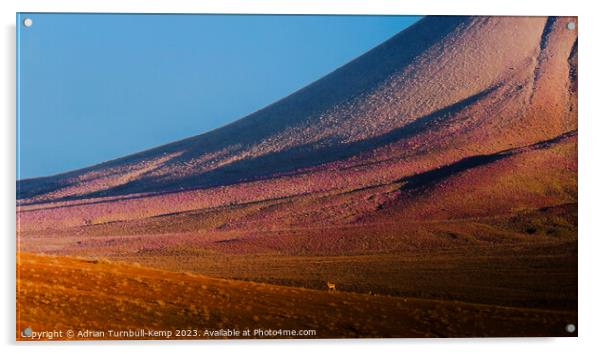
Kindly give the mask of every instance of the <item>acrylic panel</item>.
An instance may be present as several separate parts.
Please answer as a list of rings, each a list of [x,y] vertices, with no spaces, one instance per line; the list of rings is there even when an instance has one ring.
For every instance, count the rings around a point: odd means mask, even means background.
[[[17,18],[17,340],[271,339],[577,336],[577,17],[106,14],[18,13]]]

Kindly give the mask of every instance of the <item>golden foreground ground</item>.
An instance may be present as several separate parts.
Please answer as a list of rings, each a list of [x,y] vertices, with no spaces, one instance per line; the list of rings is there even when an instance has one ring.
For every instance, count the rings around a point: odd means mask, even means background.
[[[569,335],[564,328],[569,323],[576,323],[576,316],[573,311],[555,311],[473,304],[456,301],[442,301],[355,293],[342,291],[332,292],[241,281],[224,280],[186,273],[176,273],[105,260],[92,260],[21,253],[18,257],[17,340],[56,339],[199,339],[222,338],[343,338],[370,337],[505,336]],[[29,327],[37,338],[23,337],[22,332]],[[285,332],[270,334],[269,330]],[[292,329],[302,335],[292,335]],[[263,330],[264,336],[255,330]]]

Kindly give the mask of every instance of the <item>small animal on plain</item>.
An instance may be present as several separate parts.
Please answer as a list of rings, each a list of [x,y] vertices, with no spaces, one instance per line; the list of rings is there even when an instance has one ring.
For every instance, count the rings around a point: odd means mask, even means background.
[[[336,291],[336,287],[335,283],[332,283],[328,281],[327,283],[328,291]]]

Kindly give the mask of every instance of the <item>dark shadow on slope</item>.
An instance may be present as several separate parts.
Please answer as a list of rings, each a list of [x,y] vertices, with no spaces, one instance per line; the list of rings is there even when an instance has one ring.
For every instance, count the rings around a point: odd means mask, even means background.
[[[16,181],[16,199],[26,199],[36,197],[34,196],[55,192],[61,189],[71,187],[74,183],[69,182],[64,180],[58,180],[52,177],[43,177],[39,178],[20,180]]]
[[[451,164],[395,181],[404,183],[400,190],[418,190],[432,185],[449,177],[474,168],[486,165],[511,156],[529,150],[535,150],[547,148],[563,140],[571,137],[577,135],[577,131],[571,131],[551,139],[524,147],[506,150],[492,154],[472,156],[460,160]]]
[[[579,40],[575,39],[568,59],[569,67],[569,76],[570,90],[572,94],[576,94],[578,89],[578,62],[577,58],[578,46],[578,41]]]
[[[396,181],[397,182],[405,182],[401,189],[402,190],[413,190],[430,185],[454,175],[467,170],[497,161],[511,155],[510,153],[496,153],[497,154],[471,156],[458,161],[452,164],[441,167],[418,174]]]

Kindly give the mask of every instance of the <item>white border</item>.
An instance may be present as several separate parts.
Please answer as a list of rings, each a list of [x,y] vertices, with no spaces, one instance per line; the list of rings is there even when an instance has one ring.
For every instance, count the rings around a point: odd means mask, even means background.
[[[180,0],[160,1],[113,0],[103,1],[88,1],[84,2],[72,0],[46,1],[19,1],[19,11],[24,12],[30,11],[35,12],[134,12],[157,13],[276,13],[303,14],[383,14],[440,15],[517,15],[577,15],[577,9],[570,2],[554,1],[519,1],[513,0],[490,2],[486,4],[473,0],[460,1],[432,0],[410,1],[375,0],[268,0],[231,0],[209,1]]]
[[[373,347],[379,351],[417,353],[456,352],[464,354],[477,353],[557,353],[568,354],[590,352],[600,348],[599,341],[601,289],[598,270],[602,269],[601,258],[601,236],[597,214],[602,198],[600,191],[602,155],[601,122],[599,88],[602,79],[600,73],[601,52],[600,47],[600,13],[595,10],[595,1],[519,0],[494,0],[490,1],[460,0],[405,0],[303,0],[297,1],[277,0],[103,0],[94,1],[56,0],[2,0],[0,16],[2,23],[1,69],[0,104],[3,114],[0,143],[2,147],[1,160],[0,223],[3,227],[2,240],[2,279],[0,332],[2,336],[3,352],[36,353],[58,352],[63,353],[103,353],[114,348],[120,353],[140,352],[151,353],[165,352],[170,346],[179,353],[217,351],[221,352],[278,353],[285,349],[290,353],[303,353],[312,350],[345,352],[365,352]],[[350,340],[236,341],[113,343],[86,343],[14,344],[15,324],[14,304],[15,296],[15,240],[15,72],[15,12],[115,12],[186,13],[283,13],[306,14],[396,14],[419,15],[427,14],[522,15],[579,15],[579,84],[580,88],[579,107],[579,244],[579,338],[535,339]]]

